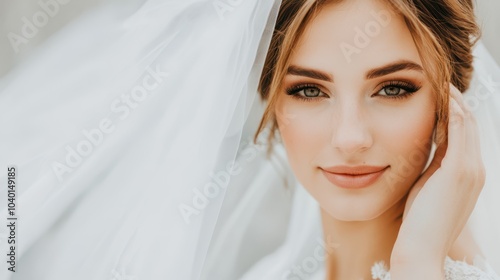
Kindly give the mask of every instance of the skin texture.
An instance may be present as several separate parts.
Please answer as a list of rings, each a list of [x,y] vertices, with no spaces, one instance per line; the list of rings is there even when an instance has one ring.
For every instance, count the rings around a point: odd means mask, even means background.
[[[410,61],[422,65],[410,33],[401,19],[393,15],[390,24],[382,29],[359,54],[353,55],[350,64],[339,47],[344,42],[353,42],[354,31],[344,26],[364,26],[375,19],[370,15],[371,11],[388,11],[386,7],[375,1],[367,6],[348,1],[341,4],[326,6],[311,23],[295,49],[290,64],[305,68],[315,69],[333,76],[333,83],[296,75],[287,75],[283,84],[284,88],[304,84],[317,84],[327,97],[318,97],[308,102],[296,99],[283,93],[278,100],[277,110],[293,116],[287,124],[278,119],[278,125],[293,169],[298,179],[318,201],[323,209],[338,220],[351,221],[370,220],[379,216],[403,197],[424,168],[429,152],[424,143],[430,143],[435,121],[433,93],[423,72],[415,70],[400,71],[381,77],[367,80],[365,75],[369,70],[402,60]],[[373,187],[353,191],[335,187],[325,178],[320,169],[337,165],[363,165],[392,166]],[[383,83],[393,81],[407,81],[423,87],[408,99],[388,99],[380,88]],[[403,174],[401,165],[414,151],[420,151],[421,159],[417,162],[413,161],[408,174]]]
[[[309,24],[294,49],[290,62],[293,69],[285,78],[276,105],[278,127],[292,168],[298,180],[318,202],[321,208],[325,241],[332,248],[327,255],[327,279],[370,279],[370,266],[379,259],[398,266],[394,270],[393,279],[407,279],[410,272],[416,277],[435,277],[425,279],[438,279],[442,276],[442,261],[464,226],[482,187],[480,172],[468,165],[452,166],[453,161],[460,163],[460,148],[467,144],[472,147],[470,157],[481,167],[477,138],[464,143],[455,143],[455,155],[447,154],[447,146],[441,146],[429,169],[420,177],[429,159],[431,140],[435,125],[435,95],[424,72],[415,68],[405,69],[374,78],[367,78],[366,74],[373,70],[395,63],[408,62],[422,67],[420,56],[403,18],[396,14],[384,2],[354,0],[325,6]],[[338,165],[356,166],[363,165],[389,166],[383,175],[369,187],[358,189],[344,189],[334,185],[323,174],[322,169]],[[465,180],[472,192],[472,197],[456,192],[457,180],[451,180],[457,170],[467,170]],[[408,263],[429,260],[426,276],[408,269]],[[463,108],[464,121],[459,123],[473,127],[453,126],[474,135],[475,123]],[[405,98],[389,98],[388,94],[404,94],[409,83],[417,91]],[[439,219],[428,219],[440,210],[449,214]],[[320,72],[324,78],[312,77],[304,69]],[[440,205],[439,199],[453,198],[453,203]],[[443,184],[454,185],[442,192],[436,187]],[[441,168],[441,160],[449,162],[447,169]],[[427,245],[434,235],[438,236],[433,244]],[[440,233],[436,231],[443,223],[447,224]],[[304,100],[295,97],[307,95],[310,99]],[[454,99],[461,99],[461,93],[455,93]],[[419,245],[426,249],[416,254]],[[401,84],[387,84],[404,82],[405,87],[398,89]],[[435,186],[424,187],[427,180]],[[411,217],[403,224],[403,215]],[[424,193],[420,199],[417,195],[422,189]],[[360,31],[365,34],[365,41],[361,39]],[[457,211],[465,203],[466,210]],[[385,21],[379,19],[385,14]],[[410,209],[414,200],[416,205]]]

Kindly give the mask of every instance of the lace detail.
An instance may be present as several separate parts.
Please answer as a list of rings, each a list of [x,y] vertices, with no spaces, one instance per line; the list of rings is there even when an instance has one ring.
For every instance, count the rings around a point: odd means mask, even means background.
[[[390,274],[389,274],[387,266],[386,266],[384,261],[380,261],[376,263],[371,267],[372,278],[376,280],[390,280]]]
[[[470,265],[463,261],[456,261],[446,256],[445,263],[445,280],[500,280],[500,278],[491,267],[488,263],[483,260],[479,257],[474,258],[474,265]],[[391,280],[390,274],[386,265],[383,261],[375,263],[371,268],[372,278],[375,280]]]

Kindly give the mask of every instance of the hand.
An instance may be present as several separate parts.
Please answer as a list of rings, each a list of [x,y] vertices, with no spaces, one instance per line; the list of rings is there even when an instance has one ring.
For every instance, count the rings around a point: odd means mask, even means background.
[[[417,261],[436,262],[440,265],[444,265],[444,260],[456,239],[460,234],[474,208],[485,181],[485,171],[481,156],[477,125],[472,113],[468,111],[463,101],[462,94],[450,83],[450,97],[448,133],[448,142],[438,147],[429,167],[420,177],[414,185],[408,196],[404,212],[402,224],[391,257],[391,265],[394,258],[395,262],[412,262]]]

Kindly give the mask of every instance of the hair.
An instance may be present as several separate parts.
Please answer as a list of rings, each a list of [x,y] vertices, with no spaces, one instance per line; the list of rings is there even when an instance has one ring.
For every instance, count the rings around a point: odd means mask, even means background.
[[[433,138],[438,145],[447,141],[449,86],[450,82],[463,93],[469,86],[473,69],[472,64],[473,60],[472,49],[480,36],[480,30],[475,19],[472,0],[441,0],[437,1],[419,0],[385,0],[390,4],[394,11],[403,17],[415,43],[423,64],[424,71],[431,84],[432,89],[436,97],[436,132]],[[268,100],[264,114],[254,138],[255,143],[262,130],[271,123],[269,137],[269,144],[274,139],[277,126],[275,107],[277,97],[287,70],[292,51],[300,38],[309,22],[316,16],[324,5],[342,2],[342,0],[283,0],[278,15],[275,28],[260,79],[258,89],[263,100]]]

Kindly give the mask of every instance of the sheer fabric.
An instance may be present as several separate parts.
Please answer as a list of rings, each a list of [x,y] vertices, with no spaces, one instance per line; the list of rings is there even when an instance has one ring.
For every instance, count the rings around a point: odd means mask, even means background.
[[[138,6],[116,1],[87,14],[56,34],[23,64],[0,81],[0,159],[2,168],[1,181],[7,182],[6,166],[15,165],[17,170],[15,273],[6,269],[11,266],[3,260],[0,265],[0,279],[198,279],[230,175],[238,170],[232,164],[241,138],[242,128],[256,94],[256,81],[260,73],[277,11],[276,2],[257,0],[244,1],[226,0],[187,0],[179,1],[149,0]],[[0,251],[5,257],[11,232],[3,225],[0,229]],[[6,184],[0,186],[0,217],[7,217]]]

